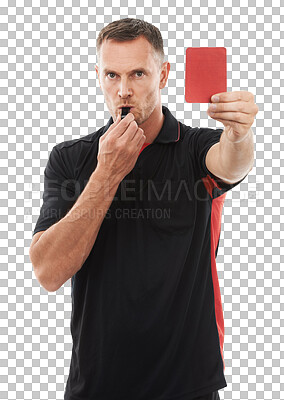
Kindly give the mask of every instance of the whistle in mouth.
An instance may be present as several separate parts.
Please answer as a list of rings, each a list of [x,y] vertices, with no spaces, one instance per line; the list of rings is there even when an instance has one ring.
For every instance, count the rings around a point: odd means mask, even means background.
[[[121,119],[125,118],[125,117],[130,111],[130,107],[124,107],[122,108]]]

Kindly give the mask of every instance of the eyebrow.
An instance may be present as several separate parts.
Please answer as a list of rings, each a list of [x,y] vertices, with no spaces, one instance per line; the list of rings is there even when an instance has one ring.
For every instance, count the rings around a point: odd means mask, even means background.
[[[134,72],[140,71],[146,74],[151,74],[149,73],[151,72],[146,69],[142,67],[141,68],[137,67],[139,68],[136,68],[130,71],[130,75],[131,74]],[[107,67],[103,69],[103,74],[107,73],[112,72],[116,74],[118,74],[117,72],[110,68]]]

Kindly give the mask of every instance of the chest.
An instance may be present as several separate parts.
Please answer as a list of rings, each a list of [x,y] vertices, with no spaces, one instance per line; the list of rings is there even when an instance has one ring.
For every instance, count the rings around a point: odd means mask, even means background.
[[[121,182],[111,205],[106,215],[105,224],[112,227],[121,228],[126,232],[129,227],[129,232],[136,229],[138,225],[166,234],[175,233],[181,233],[189,230],[195,224],[195,214],[196,206],[194,190],[195,190],[195,181],[193,165],[191,165],[190,158],[185,155],[183,147],[175,145],[150,145],[141,152],[133,169]]]

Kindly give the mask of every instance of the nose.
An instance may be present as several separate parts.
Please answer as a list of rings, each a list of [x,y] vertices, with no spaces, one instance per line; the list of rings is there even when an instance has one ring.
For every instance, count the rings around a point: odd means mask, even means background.
[[[119,90],[118,93],[121,98],[127,98],[127,97],[132,95],[132,90],[126,77],[124,80],[122,77],[121,82],[119,86]]]

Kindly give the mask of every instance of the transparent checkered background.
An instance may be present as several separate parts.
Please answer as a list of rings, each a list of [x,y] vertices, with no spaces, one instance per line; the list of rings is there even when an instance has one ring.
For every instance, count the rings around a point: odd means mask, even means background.
[[[206,115],[208,104],[190,104],[185,102],[184,87],[185,53],[186,47],[227,47],[227,91],[249,90],[254,94],[259,110],[252,128],[255,134],[255,167],[243,182],[227,194],[222,217],[222,228],[217,263],[225,320],[225,374],[228,386],[219,391],[221,399],[284,399],[284,365],[283,322],[280,318],[284,297],[283,246],[283,212],[280,168],[283,161],[284,140],[279,129],[284,122],[283,97],[280,92],[284,85],[284,55],[283,44],[284,3],[280,8],[280,0],[268,1],[193,1],[179,1],[177,7],[174,1],[133,1],[129,7],[127,1],[101,1],[97,8],[94,2],[82,0],[64,1],[2,0],[0,5],[1,87],[0,106],[1,144],[1,342],[0,399],[62,399],[69,370],[72,343],[70,333],[71,297],[70,280],[56,292],[48,293],[37,283],[29,257],[29,248],[42,201],[44,171],[50,151],[55,144],[87,135],[105,125],[110,116],[97,80],[94,66],[96,62],[96,38],[100,30],[111,21],[127,17],[140,18],[152,23],[160,29],[163,37],[166,59],[172,64],[167,85],[162,91],[162,101],[180,121],[191,126],[224,127]]]

